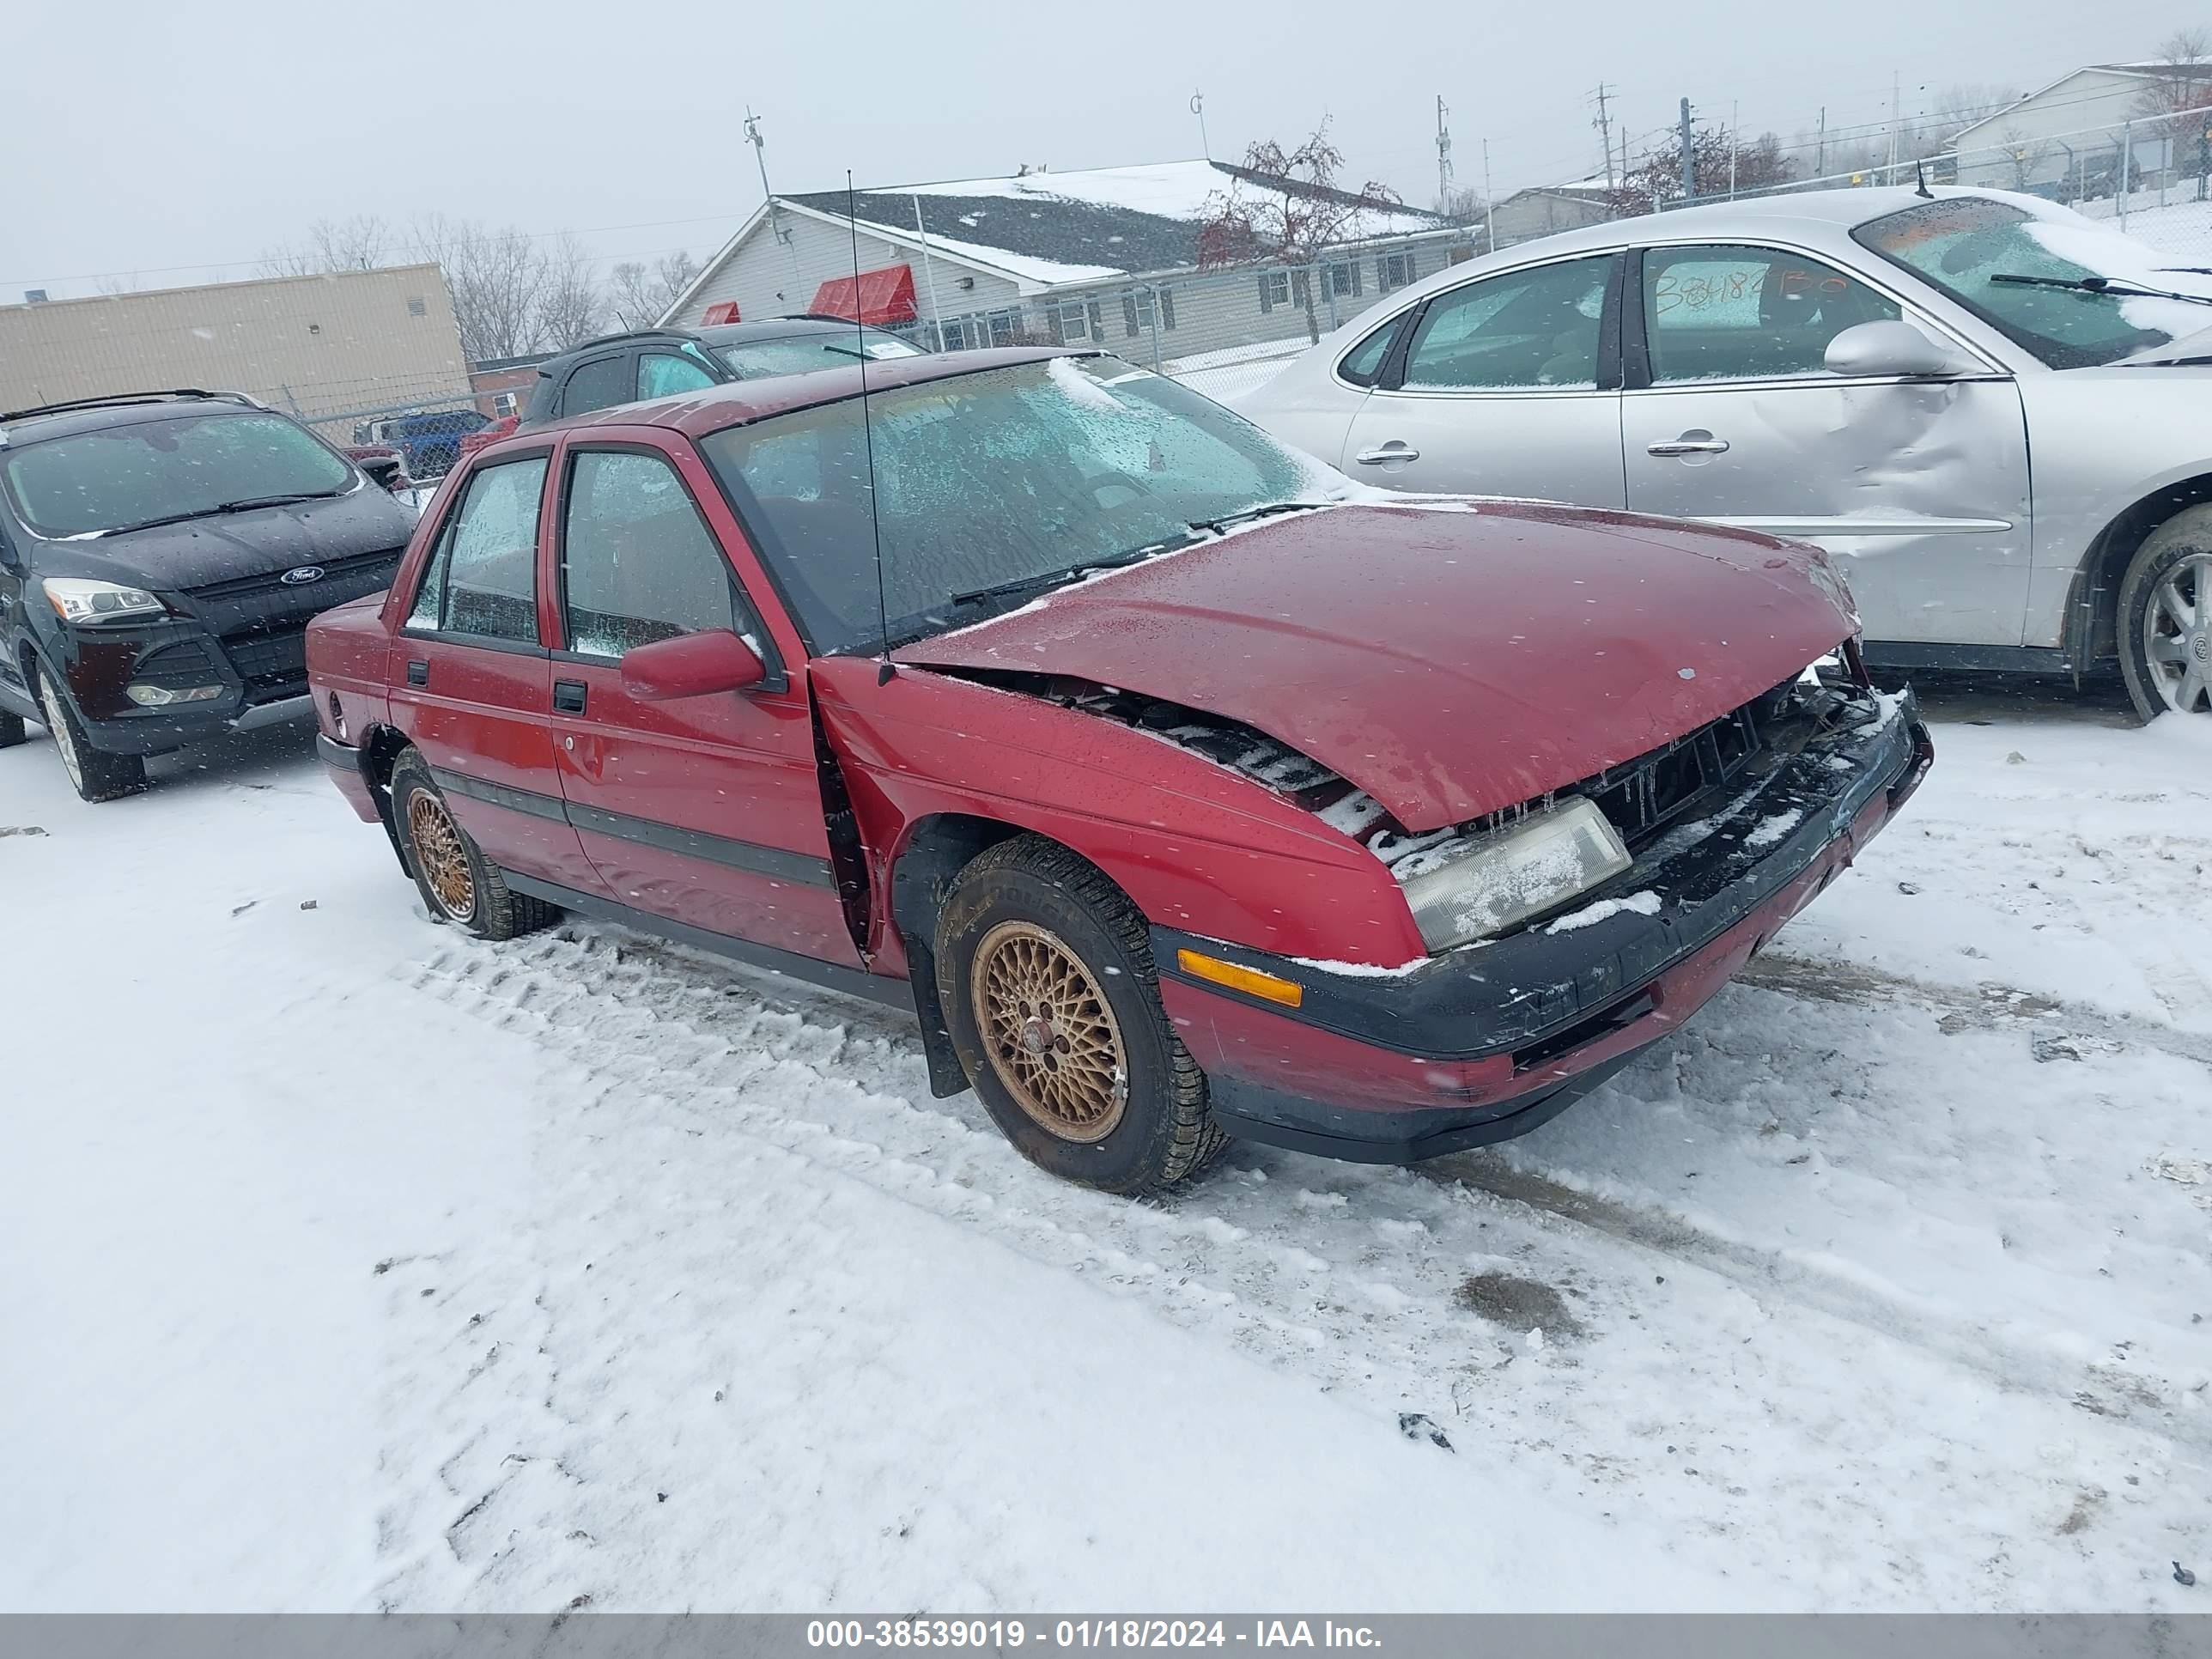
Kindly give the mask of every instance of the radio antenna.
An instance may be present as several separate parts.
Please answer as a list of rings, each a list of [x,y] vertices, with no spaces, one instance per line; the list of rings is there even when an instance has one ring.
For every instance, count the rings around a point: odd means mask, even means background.
[[[848,170],[848,228],[850,232],[854,284],[853,302],[860,380],[860,398],[868,477],[870,514],[878,598],[879,639],[878,684],[886,684],[894,676],[894,665],[889,655],[890,645],[878,502],[867,382],[868,355],[863,312],[856,200],[852,172]]]

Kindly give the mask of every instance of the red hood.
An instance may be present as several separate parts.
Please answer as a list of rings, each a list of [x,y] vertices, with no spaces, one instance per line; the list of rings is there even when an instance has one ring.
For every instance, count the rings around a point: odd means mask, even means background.
[[[1856,629],[1842,587],[1809,550],[1753,534],[1629,515],[1525,503],[1484,502],[1475,510],[1357,504],[1284,519],[1056,592],[1039,605],[897,651],[908,664],[1067,674],[1230,717],[1279,738],[1356,782],[1413,830],[1444,826],[1519,803],[1657,747],[1771,689]]]

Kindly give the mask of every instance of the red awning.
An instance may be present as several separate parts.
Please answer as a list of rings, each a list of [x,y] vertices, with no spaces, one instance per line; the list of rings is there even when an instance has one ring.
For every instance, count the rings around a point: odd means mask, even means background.
[[[864,324],[880,325],[914,321],[917,316],[915,281],[910,267],[902,264],[822,283],[809,309],[813,314],[836,317]]]
[[[736,323],[741,320],[738,304],[735,301],[721,301],[708,306],[702,318],[702,325],[714,325]]]

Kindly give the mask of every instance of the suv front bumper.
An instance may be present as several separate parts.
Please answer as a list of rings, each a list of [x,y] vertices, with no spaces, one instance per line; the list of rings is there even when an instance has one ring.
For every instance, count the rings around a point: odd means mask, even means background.
[[[1544,922],[1504,939],[1444,953],[1399,971],[1320,966],[1156,927],[1151,931],[1164,1005],[1180,1036],[1208,1077],[1212,1114],[1234,1135],[1359,1162],[1408,1162],[1511,1137],[1547,1121],[1696,1012],[1886,823],[1925,776],[1934,750],[1910,690],[1881,700],[1878,720],[1810,741],[1713,817],[1668,831],[1626,872],[1589,899],[1651,891],[1662,899],[1656,915],[1626,910],[1560,933]],[[1176,965],[1184,947],[1295,982],[1304,992],[1296,1012],[1186,975]]]

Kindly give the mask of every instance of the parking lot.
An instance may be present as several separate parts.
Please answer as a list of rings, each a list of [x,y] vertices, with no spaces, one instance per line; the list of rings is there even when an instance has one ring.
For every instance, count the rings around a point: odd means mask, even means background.
[[[43,742],[0,754],[0,859],[19,955],[6,1007],[15,1059],[0,1254],[20,1267],[0,1294],[12,1493],[0,1523],[0,1601],[18,1608],[913,1607],[1060,1604],[2157,1609],[2193,1607],[2174,1571],[2212,1563],[2212,730],[2176,717],[2139,730],[2119,702],[1939,686],[1929,698],[1940,763],[1906,817],[1686,1030],[1527,1139],[1402,1170],[1239,1147],[1192,1190],[1152,1206],[1074,1190],[1024,1164],[969,1096],[932,1101],[912,1028],[878,1011],[592,925],[492,946],[429,925],[383,843],[349,815],[289,726],[158,761],[150,793],[82,806]]]

